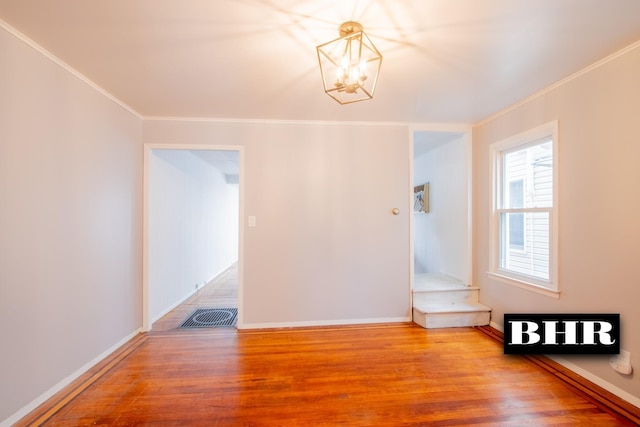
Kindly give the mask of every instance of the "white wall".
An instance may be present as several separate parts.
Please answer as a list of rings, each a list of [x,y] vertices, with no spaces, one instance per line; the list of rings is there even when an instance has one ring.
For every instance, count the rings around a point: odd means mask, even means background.
[[[416,274],[425,273],[442,273],[464,281],[469,279],[468,245],[468,177],[466,140],[461,137],[416,156],[414,160],[414,186],[430,182],[429,213],[415,214],[413,227],[414,239],[414,270]]]
[[[144,122],[144,141],[156,147],[160,144],[244,145],[244,225],[248,216],[256,216],[256,227],[245,227],[243,269],[243,327],[253,327],[407,320],[409,316],[409,232],[408,221],[410,213],[409,141],[407,128],[403,126],[378,125],[229,122],[211,121],[172,121],[150,120]],[[397,217],[390,212],[395,206],[402,211]]]
[[[141,120],[0,27],[0,382],[0,423],[34,403],[48,391],[141,328],[141,269],[142,167]]]
[[[640,43],[635,48],[476,127],[473,134],[474,154],[474,281],[481,286],[480,301],[493,308],[492,321],[502,328],[503,313],[573,313],[608,312],[621,314],[621,348],[631,352],[631,361],[636,372],[631,376],[620,375],[610,368],[607,357],[566,356],[567,360],[587,375],[603,381],[640,406],[640,335],[637,330],[640,323],[640,276],[639,260],[640,224],[637,214],[640,210],[640,133],[638,123],[640,104]],[[557,119],[559,128],[558,144],[559,190],[559,277],[560,299],[555,299],[504,284],[488,278],[486,273],[489,269],[489,222],[491,193],[489,144]]]
[[[226,184],[224,175],[191,152],[184,150],[153,150],[150,163],[149,178],[149,268],[150,314],[152,319],[156,320],[170,309],[193,293],[197,284],[201,287],[238,260],[238,184]]]

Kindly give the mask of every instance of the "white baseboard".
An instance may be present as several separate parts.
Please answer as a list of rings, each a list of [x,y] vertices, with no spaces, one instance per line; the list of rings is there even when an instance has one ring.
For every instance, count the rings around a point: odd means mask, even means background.
[[[411,317],[397,317],[395,318],[380,318],[358,319],[344,319],[330,320],[312,321],[290,322],[257,323],[239,324],[237,325],[237,329],[242,329],[246,330],[253,329],[268,329],[283,328],[306,327],[335,326],[383,323],[392,323],[411,322]]]
[[[503,333],[504,333],[504,330],[502,326],[498,324],[493,321],[491,321],[490,324],[491,327]]]
[[[640,398],[633,395],[616,386],[600,377],[597,376],[583,369],[571,362],[559,356],[547,355],[544,356],[581,376],[591,382],[599,386],[620,398],[630,403],[635,406],[640,408]],[[491,321],[490,326],[504,333],[503,326]]]
[[[161,312],[153,318],[152,319],[151,325],[163,317],[171,311],[186,301],[190,298],[196,293],[197,293],[200,288],[199,289],[195,289],[179,300]]]
[[[547,355],[546,357],[565,367],[604,389],[626,401],[639,408],[640,408],[640,398],[633,395],[623,390],[601,378],[583,369],[571,362],[559,356]]]
[[[206,284],[208,284],[224,275],[229,270],[235,266],[238,262],[238,260],[234,260],[236,261],[233,261],[225,267],[223,268],[205,283]]]
[[[189,293],[178,301],[173,304],[154,317],[153,316],[151,324],[155,323],[157,321],[186,301],[194,295],[201,289],[208,284],[220,277],[236,264],[237,264],[237,260],[224,268],[212,278],[205,282],[200,286]]]
[[[132,339],[143,330],[140,328],[124,338],[107,350],[58,383],[5,420],[0,422],[0,427],[9,427],[30,413],[43,403],[89,370],[103,360],[112,353]]]

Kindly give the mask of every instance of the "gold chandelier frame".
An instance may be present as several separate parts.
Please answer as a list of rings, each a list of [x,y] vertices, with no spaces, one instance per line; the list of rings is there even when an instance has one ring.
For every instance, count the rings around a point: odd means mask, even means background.
[[[348,104],[373,98],[382,62],[382,56],[363,29],[362,25],[354,21],[349,21],[342,24],[339,28],[339,38],[320,45],[316,47],[325,93],[341,104]]]

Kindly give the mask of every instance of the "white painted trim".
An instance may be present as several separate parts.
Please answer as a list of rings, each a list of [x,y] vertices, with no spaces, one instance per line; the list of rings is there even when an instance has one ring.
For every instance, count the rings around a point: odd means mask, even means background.
[[[76,371],[55,385],[5,420],[0,423],[0,427],[8,427],[14,424],[34,410],[43,403],[91,369],[121,347],[131,340],[143,330],[139,329],[130,334],[86,364]]]
[[[408,123],[409,130],[413,136],[413,132],[445,132],[458,133],[462,134],[471,133],[473,127],[471,124],[459,123]]]
[[[635,49],[640,47],[640,41],[637,41],[627,46],[600,60],[557,82],[509,106],[480,121],[473,124],[474,127],[478,126],[482,126],[526,104],[531,101],[544,95],[554,90],[559,87],[564,85],[602,66]]]
[[[149,171],[150,161],[152,148],[145,144],[143,151],[143,210],[142,233],[142,323],[142,330],[146,332],[150,331],[154,320],[150,319],[149,281],[149,270],[148,265],[149,249],[148,245],[149,233],[149,223],[148,219],[149,215]]]
[[[153,150],[176,150],[237,151],[239,155],[239,189],[238,242],[238,305],[237,328],[241,330],[243,323],[243,293],[244,275],[243,271],[244,261],[244,229],[245,225],[244,216],[245,157],[244,146],[228,145],[169,144],[155,143],[144,143],[143,189],[143,298],[142,303],[143,321],[142,331],[150,331],[154,320],[150,318],[149,281],[148,236],[149,208],[149,163]]]
[[[488,276],[501,282],[556,298],[560,296],[560,287],[558,269],[559,229],[558,225],[559,213],[559,143],[558,121],[555,120],[498,141],[491,144],[489,148],[490,160],[490,171],[491,199],[489,217],[489,267]],[[551,240],[549,244],[549,281],[544,283],[536,283],[535,279],[527,280],[509,272],[502,274],[499,268],[499,240],[498,236],[499,224],[499,213],[498,204],[502,179],[498,155],[507,149],[525,147],[534,144],[539,140],[551,136],[553,143],[553,206],[549,217]],[[552,288],[547,287],[548,283]]]
[[[192,122],[228,123],[247,124],[281,124],[304,125],[316,125],[320,126],[331,125],[339,125],[352,126],[356,125],[365,126],[389,126],[408,127],[412,129],[436,131],[462,132],[471,129],[472,124],[458,123],[435,123],[395,122],[354,121],[308,120],[257,119],[233,118],[182,117],[167,117],[145,116],[144,121]]]
[[[194,289],[185,296],[153,318],[151,320],[151,324],[155,323],[157,321],[163,317],[177,307],[186,301],[198,292],[198,289]]]
[[[390,323],[400,323],[411,322],[411,317],[405,317],[381,318],[355,319],[347,319],[331,320],[313,321],[291,322],[252,323],[248,324],[238,325],[238,329],[248,330],[253,329],[269,329],[282,328],[305,327],[334,326],[354,325],[363,324]]]
[[[504,329],[503,326],[502,326],[497,323],[493,321],[490,321],[490,326],[495,329],[503,333],[504,333]]]
[[[142,120],[143,116],[119,99],[69,65],[18,30],[13,27],[6,22],[0,19],[0,27],[51,61],[101,94],[131,114]]]
[[[239,182],[239,190],[238,201],[239,205],[238,218],[238,239],[237,284],[238,282],[237,297],[238,309],[237,313],[236,328],[239,329],[244,325],[244,310],[244,255],[245,229],[246,222],[245,217],[245,149],[243,146],[236,147],[239,154],[239,168],[238,172]]]
[[[628,402],[640,408],[640,398],[636,397],[603,379],[587,371],[559,356],[545,355],[548,358],[583,377],[588,380]],[[503,327],[492,320],[490,326],[499,331],[504,333]]]
[[[559,299],[560,295],[560,291],[549,289],[537,284],[528,282],[524,280],[519,280],[512,277],[507,276],[499,274],[492,272],[487,272],[488,277],[501,282],[507,284],[523,289],[540,294],[557,299]]]
[[[414,240],[414,228],[415,216],[413,213],[413,198],[414,172],[414,131],[410,128],[408,129],[409,145],[409,176],[407,212],[409,213],[409,311],[412,322],[413,320],[413,291],[415,287],[415,266],[414,253],[415,249]]]
[[[599,377],[583,369],[571,362],[559,356],[546,355],[546,357],[556,362],[606,390],[639,408],[640,408],[640,398],[635,396]]]
[[[470,287],[477,286],[473,282],[473,262],[474,258],[473,253],[473,149],[472,130],[470,127],[463,137],[465,139],[466,153],[467,184],[467,265],[467,272],[466,285]]]

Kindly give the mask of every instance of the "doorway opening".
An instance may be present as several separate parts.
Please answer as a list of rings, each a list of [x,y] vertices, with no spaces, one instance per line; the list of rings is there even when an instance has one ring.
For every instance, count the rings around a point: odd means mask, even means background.
[[[421,202],[429,208],[418,212],[414,210],[412,229],[413,251],[413,284],[415,290],[423,281],[438,278],[469,284],[471,272],[471,226],[470,199],[471,191],[470,176],[471,146],[468,132],[460,131],[425,131],[413,131],[413,185],[418,198],[420,193],[429,199]],[[423,187],[429,190],[418,193]]]
[[[241,326],[242,252],[241,204],[242,200],[242,165],[243,153],[241,147],[199,146],[168,146],[147,144],[145,148],[145,181],[143,313],[143,330],[166,330],[177,329],[198,309],[223,308],[237,310],[237,327]],[[205,317],[199,316],[196,322]]]

